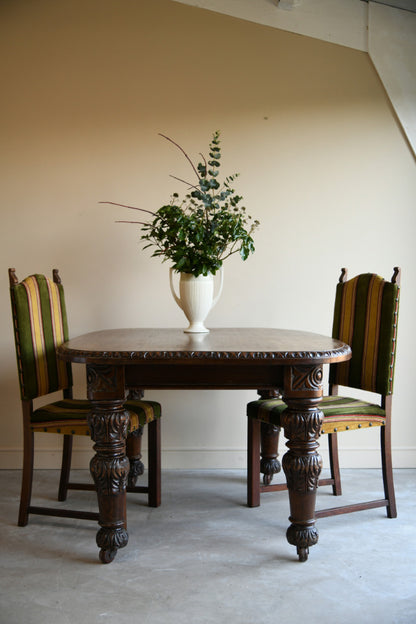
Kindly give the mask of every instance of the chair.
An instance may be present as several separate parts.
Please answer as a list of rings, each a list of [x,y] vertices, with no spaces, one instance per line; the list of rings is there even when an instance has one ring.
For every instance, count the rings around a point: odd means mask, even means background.
[[[328,435],[331,478],[319,480],[319,485],[332,485],[334,495],[342,495],[338,453],[337,434],[344,431],[361,430],[370,427],[380,427],[381,459],[385,498],[317,511],[316,518],[386,506],[388,518],[397,517],[394,489],[391,453],[391,434],[392,400],[400,284],[400,269],[396,267],[390,282],[374,274],[361,274],[347,281],[347,271],[343,268],[336,291],[332,336],[350,345],[352,349],[352,359],[340,364],[330,365],[329,380],[329,396],[324,397],[320,406],[324,416],[322,434]],[[286,490],[286,484],[271,484],[272,474],[280,469],[277,460],[277,441],[282,413],[287,405],[279,398],[261,398],[247,405],[248,425],[248,506],[260,505],[260,492]],[[338,395],[339,386],[347,387],[376,393],[380,401],[376,403]],[[265,450],[265,456],[262,470],[267,474],[260,486],[260,451],[261,439]]]
[[[9,269],[9,276],[16,351],[23,413],[24,458],[18,526],[26,526],[30,514],[98,520],[98,513],[57,508],[31,506],[34,453],[34,433],[41,432],[63,434],[63,452],[58,497],[59,502],[66,500],[68,489],[81,490],[95,490],[95,485],[70,482],[70,473],[73,435],[90,435],[86,418],[92,407],[88,400],[72,399],[72,374],[70,364],[57,359],[55,349],[69,337],[63,286],[57,269],[53,269],[53,281],[42,275],[31,275],[19,283],[14,269]],[[160,506],[160,425],[161,407],[156,401],[126,400],[126,408],[130,413],[130,425],[126,448],[130,463],[127,491],[147,493],[149,506]],[[148,425],[149,469],[148,486],[135,486],[137,476],[143,472],[141,460],[141,435],[144,425]],[[63,390],[63,399],[34,408],[33,400],[59,390]]]

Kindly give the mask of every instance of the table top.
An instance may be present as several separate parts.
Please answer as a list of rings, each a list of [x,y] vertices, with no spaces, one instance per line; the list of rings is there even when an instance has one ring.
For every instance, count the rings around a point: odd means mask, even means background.
[[[248,361],[252,363],[256,361],[279,364],[300,363],[328,363],[348,360],[351,356],[351,349],[345,343],[327,336],[302,331],[270,328],[216,328],[205,334],[189,334],[180,329],[154,328],[132,328],[97,331],[79,336],[64,343],[58,347],[57,352],[60,359],[83,363],[97,363],[130,364],[147,361],[153,363],[164,361],[203,361],[208,363],[214,361]]]

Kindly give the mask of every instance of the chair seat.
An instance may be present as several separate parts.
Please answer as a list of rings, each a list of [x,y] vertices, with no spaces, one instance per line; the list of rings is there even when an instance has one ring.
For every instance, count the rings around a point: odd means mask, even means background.
[[[87,417],[92,408],[92,404],[88,400],[68,399],[63,399],[39,408],[34,411],[31,417],[31,429],[35,432],[44,432],[77,435],[91,435],[87,424]],[[161,408],[160,404],[154,401],[146,401],[128,400],[125,404],[126,409],[130,412],[130,421],[129,432],[135,431],[140,427],[145,425],[161,417]]]
[[[335,433],[340,431],[358,429],[365,427],[380,426],[385,425],[386,418],[386,414],[385,410],[375,404],[348,397],[336,396],[325,396],[322,400],[320,407],[324,414],[324,421],[322,431],[323,434]],[[276,426],[281,426],[281,415],[287,406],[282,400],[276,399],[271,399],[261,400],[250,402],[247,406],[247,416]]]

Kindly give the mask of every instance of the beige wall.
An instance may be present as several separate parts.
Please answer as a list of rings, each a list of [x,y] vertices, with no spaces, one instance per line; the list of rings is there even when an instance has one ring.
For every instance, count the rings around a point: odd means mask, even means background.
[[[180,142],[193,157],[205,150],[215,128],[222,131],[224,173],[240,172],[239,188],[249,209],[263,224],[256,238],[257,253],[245,263],[233,258],[226,265],[224,293],[208,320],[209,326],[278,326],[330,333],[334,286],[341,266],[348,266],[351,274],[370,270],[390,278],[394,264],[403,268],[393,439],[395,466],[416,466],[416,428],[411,410],[415,343],[412,312],[415,307],[415,162],[379,80],[366,53],[162,0],[60,0],[17,0],[0,3],[1,112],[1,268],[0,391],[2,396],[0,458],[1,467],[21,467],[21,421],[6,268],[15,265],[19,277],[59,267],[64,282],[72,336],[99,328],[142,326],[184,326],[184,317],[169,293],[168,267],[141,250],[136,228],[113,222],[132,215],[126,211],[97,204],[99,200],[114,200],[156,210],[180,185],[168,175],[188,176],[186,161],[157,134],[162,131]],[[164,408],[163,441],[165,467],[243,467],[245,462],[245,405],[255,392],[158,392]],[[342,437],[344,465],[375,465],[377,443],[370,431]],[[59,438],[38,436],[39,466],[56,466]],[[77,465],[87,465],[91,445],[87,439],[77,441]],[[75,366],[76,396],[84,396],[85,384],[83,367]]]

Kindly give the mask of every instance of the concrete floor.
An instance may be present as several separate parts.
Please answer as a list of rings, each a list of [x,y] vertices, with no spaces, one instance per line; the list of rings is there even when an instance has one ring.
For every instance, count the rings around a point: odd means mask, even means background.
[[[167,471],[163,473],[163,503],[159,509],[149,509],[141,495],[128,494],[129,543],[109,566],[100,564],[95,539],[97,525],[93,522],[33,516],[25,529],[16,526],[20,481],[20,471],[0,471],[1,566],[0,571],[0,624],[91,624],[111,622],[123,624],[210,624],[321,623],[394,624],[416,622],[416,533],[414,527],[415,510],[416,470],[399,470],[394,473],[399,517],[394,520],[386,519],[384,508],[319,520],[320,542],[311,548],[308,562],[298,563],[294,549],[286,541],[288,505],[286,492],[263,494],[261,508],[250,509],[245,506],[245,476],[243,471]],[[372,470],[348,470],[343,472],[344,501],[353,501],[357,478],[361,479],[367,495],[378,497],[379,472]],[[35,504],[48,504],[57,495],[58,471],[35,471]],[[70,506],[94,509],[94,496],[87,492],[69,492]],[[326,487],[319,491],[319,507],[333,506],[335,501]],[[77,479],[88,476],[87,471],[75,471]]]

